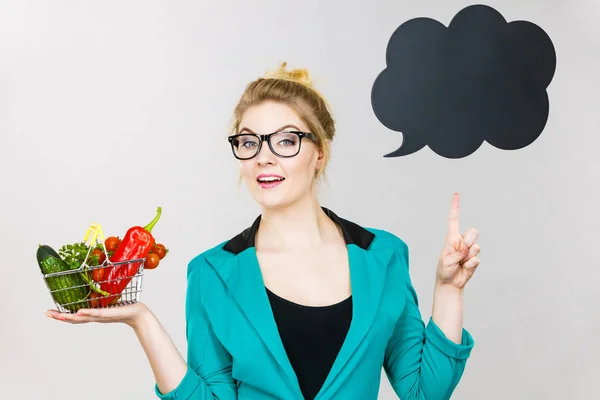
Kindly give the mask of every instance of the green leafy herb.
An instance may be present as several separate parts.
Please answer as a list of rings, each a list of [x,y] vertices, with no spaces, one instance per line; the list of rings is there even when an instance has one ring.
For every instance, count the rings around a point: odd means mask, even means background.
[[[86,258],[89,248],[90,247],[84,243],[86,242],[80,242],[72,244],[68,244],[61,247],[58,252],[61,258],[66,262],[70,269],[75,269],[79,268]]]
[[[97,266],[99,263],[99,257],[90,252],[97,248],[104,251],[104,246],[100,243],[90,250],[90,247],[84,242],[76,242],[78,243],[64,245],[59,249],[58,254],[72,270],[79,268],[86,259],[89,250],[90,253],[89,259],[87,262],[88,266]],[[100,293],[105,296],[109,296],[110,294],[100,289],[95,282],[94,283],[89,275],[89,271],[86,269],[79,273],[93,291]]]
[[[100,243],[90,250],[90,247],[84,242],[79,242],[72,244],[68,244],[61,247],[58,252],[61,258],[66,262],[70,269],[78,269],[86,259],[86,255],[90,252],[88,263],[89,266],[97,266],[99,263],[99,256],[90,253],[95,249],[99,249],[104,251],[104,246]]]

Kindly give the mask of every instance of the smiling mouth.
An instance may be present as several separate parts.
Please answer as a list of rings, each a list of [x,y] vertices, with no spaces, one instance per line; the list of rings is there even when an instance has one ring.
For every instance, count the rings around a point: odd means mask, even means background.
[[[274,188],[280,185],[285,179],[286,178],[280,177],[269,176],[267,177],[262,177],[257,179],[258,184],[260,188],[266,190]]]
[[[266,178],[260,178],[256,180],[260,183],[266,183],[279,182],[284,180],[286,178],[281,178],[270,177]]]

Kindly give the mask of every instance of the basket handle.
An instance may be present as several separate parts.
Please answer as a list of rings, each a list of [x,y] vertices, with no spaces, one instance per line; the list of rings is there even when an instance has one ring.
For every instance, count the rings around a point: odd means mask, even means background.
[[[92,234],[91,241],[89,245],[94,247],[97,243],[98,236],[100,239],[101,243],[104,243],[104,235],[102,227],[100,224],[92,223],[88,228],[85,234],[84,238],[84,242],[88,241],[90,237],[90,234]]]
[[[96,246],[99,238],[101,243],[103,244],[102,248],[108,262],[110,263],[109,256],[104,245],[105,240],[102,225],[96,223],[92,223],[88,228],[84,236],[84,241],[89,247],[84,261],[79,268],[82,269],[88,266],[87,261],[91,252],[92,248]]]

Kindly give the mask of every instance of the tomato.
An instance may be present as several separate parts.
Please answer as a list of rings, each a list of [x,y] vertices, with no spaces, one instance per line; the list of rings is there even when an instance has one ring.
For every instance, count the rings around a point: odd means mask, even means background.
[[[92,279],[93,281],[98,283],[103,281],[104,279],[105,272],[105,268],[97,268],[92,271]]]
[[[152,249],[151,252],[152,254],[156,254],[159,258],[161,260],[165,257],[168,251],[164,245],[162,244],[155,244]]]
[[[144,264],[144,268],[147,269],[154,269],[159,265],[160,259],[158,255],[157,254],[149,253],[146,258],[146,260]]]
[[[97,248],[92,251],[90,255],[90,259],[88,262],[92,265],[100,265],[105,261],[106,257],[105,253],[101,250]],[[94,258],[98,257],[98,262],[96,263],[94,259]]]
[[[89,296],[90,302],[92,308],[97,308],[100,306],[100,302],[99,298],[103,297],[102,294],[92,291]]]
[[[108,253],[109,252],[114,252],[118,247],[121,241],[120,237],[110,236],[112,237],[108,237],[105,241],[105,247]]]
[[[120,296],[111,297],[107,296],[105,296],[97,292],[93,291],[92,291],[89,296],[90,304],[92,308],[99,308],[103,307],[103,304],[113,305],[117,304],[118,300],[119,300]],[[101,301],[103,300],[100,299],[107,299],[108,297],[108,300]]]

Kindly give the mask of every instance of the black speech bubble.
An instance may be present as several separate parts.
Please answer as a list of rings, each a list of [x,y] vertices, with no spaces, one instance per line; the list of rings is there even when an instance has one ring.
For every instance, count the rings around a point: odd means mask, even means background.
[[[371,99],[374,112],[379,121],[389,129],[403,133],[403,142],[400,148],[383,157],[397,157],[412,154],[427,145],[439,155],[449,158],[460,158],[470,155],[480,147],[484,140],[499,149],[514,150],[526,147],[539,137],[548,119],[549,102],[546,90],[554,75],[556,64],[556,54],[550,37],[538,26],[528,21],[515,21],[508,23],[498,11],[486,5],[473,5],[463,9],[455,15],[448,27],[433,19],[424,17],[412,19],[399,26],[392,35],[387,46],[386,67],[377,77],[372,88]]]

